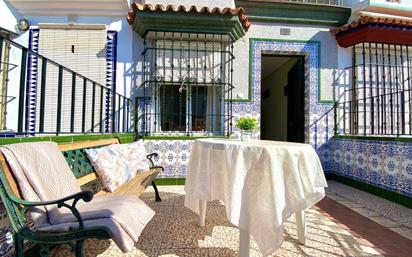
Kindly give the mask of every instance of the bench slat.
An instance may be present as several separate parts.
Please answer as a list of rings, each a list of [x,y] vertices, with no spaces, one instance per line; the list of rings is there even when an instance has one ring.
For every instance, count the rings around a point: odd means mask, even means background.
[[[108,139],[105,139],[89,141],[83,141],[75,142],[71,143],[59,144],[59,148],[61,152],[67,151],[85,148],[90,148],[98,146],[100,147],[101,146],[113,144],[118,144],[119,142],[120,141],[116,138],[112,138]]]
[[[82,186],[88,183],[97,179],[98,179],[98,177],[96,173],[94,172],[84,176],[77,179],[77,182],[79,186]]]
[[[154,168],[147,172],[138,173],[132,180],[124,184],[114,192],[112,193],[104,189],[96,193],[96,195],[125,195],[130,194],[138,196],[143,193],[145,189],[155,177],[161,170],[157,168]],[[59,149],[63,152],[86,148],[99,147],[112,144],[118,144],[119,140],[116,138],[112,138],[108,139],[104,139],[92,141],[82,141],[64,144],[59,144]],[[7,162],[2,154],[0,152],[0,164],[3,169],[12,191],[17,197],[22,198],[20,192],[19,187],[15,178],[8,166]],[[77,182],[80,187],[95,180],[99,179],[98,174],[94,171],[86,175],[77,178]]]
[[[130,181],[124,184],[112,193],[106,190],[103,190],[95,194],[98,195],[111,195],[109,194],[116,195],[133,195],[137,196],[141,195],[144,191],[147,185],[142,184],[143,181],[148,177],[154,174],[156,174],[160,172],[160,170],[156,169],[151,169],[150,171],[146,172],[137,173],[135,177]]]

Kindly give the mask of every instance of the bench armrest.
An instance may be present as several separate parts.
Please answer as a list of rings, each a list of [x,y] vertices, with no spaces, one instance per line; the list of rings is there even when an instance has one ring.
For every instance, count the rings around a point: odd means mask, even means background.
[[[152,153],[147,155],[146,154],[146,158],[150,161],[151,166],[150,164],[151,167],[150,168],[156,167],[155,166],[153,159],[154,157],[158,157],[159,155],[156,153]]]
[[[58,209],[59,208],[64,207],[68,208],[77,219],[79,223],[79,229],[83,229],[84,228],[84,224],[80,214],[76,207],[77,201],[82,200],[86,202],[90,202],[93,198],[93,196],[92,192],[88,191],[83,191],[60,199],[48,201],[40,202],[33,202],[20,199],[14,196],[10,197],[13,202],[15,203],[23,206],[22,212],[25,214],[30,207],[40,206],[53,205],[57,204]],[[66,201],[70,201],[68,200],[72,200],[74,201],[70,204],[66,203]]]

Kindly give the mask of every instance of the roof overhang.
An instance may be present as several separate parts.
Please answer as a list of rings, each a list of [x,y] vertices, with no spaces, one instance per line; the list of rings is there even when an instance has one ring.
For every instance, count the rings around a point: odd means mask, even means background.
[[[79,15],[102,16],[124,16],[128,10],[128,0],[98,0],[100,1],[92,0],[58,0],[60,1],[52,0],[3,0],[9,5],[15,9],[16,11],[24,16],[42,16]]]
[[[250,27],[250,23],[242,8],[216,8],[210,9],[206,7],[200,8],[193,6],[189,8],[182,6],[167,5],[167,6],[160,5],[142,4],[133,3],[131,6],[132,8],[127,17],[128,22],[139,35],[143,36],[149,31],[172,31],[193,32],[216,33],[227,34],[231,35],[234,40],[241,38]]]
[[[332,31],[335,35],[336,39],[341,47],[349,47],[362,42],[369,42],[391,44],[412,45],[412,21],[402,19],[386,17],[376,17],[364,16],[350,23]]]
[[[306,2],[304,3],[299,2],[268,0],[235,0],[236,6],[244,8],[250,21],[254,22],[277,23],[309,24],[331,26],[340,26],[347,23],[351,13],[351,9],[343,6],[335,6],[327,4],[311,4]]]

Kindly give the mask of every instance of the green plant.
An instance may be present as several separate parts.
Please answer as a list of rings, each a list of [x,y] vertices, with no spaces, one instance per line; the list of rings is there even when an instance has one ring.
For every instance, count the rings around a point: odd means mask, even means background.
[[[242,130],[253,130],[257,129],[257,121],[255,118],[249,117],[241,117],[236,121],[235,126]]]

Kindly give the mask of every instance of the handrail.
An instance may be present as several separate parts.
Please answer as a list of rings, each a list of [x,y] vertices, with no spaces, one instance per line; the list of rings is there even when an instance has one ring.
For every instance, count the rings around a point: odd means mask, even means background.
[[[24,49],[26,50],[28,54],[34,55],[38,58],[44,59],[48,61],[47,62],[57,66],[62,66],[64,70],[71,73],[75,73],[77,76],[87,80],[88,81],[96,83],[96,85],[100,86],[112,92],[114,91],[110,88],[106,86],[92,80],[77,72],[54,61],[24,46],[18,43],[3,37],[4,36],[0,35],[0,40],[2,40],[20,49]],[[122,96],[124,95],[118,94]]]
[[[14,71],[2,69],[4,59],[0,64],[0,72],[8,76],[9,72],[18,72],[19,79],[12,81],[18,88],[17,99],[18,109],[13,114],[18,113],[17,126],[7,124],[0,124],[4,131],[14,130],[10,134],[19,135],[56,134],[101,133],[132,132],[134,126],[131,126],[132,116],[133,100],[116,92],[114,88],[99,83],[87,77],[20,44],[0,35],[0,59],[3,59],[1,50],[5,45],[18,50],[21,57],[13,57],[20,68]],[[58,93],[54,96],[50,93],[54,91]],[[51,74],[50,67],[54,67]]]

